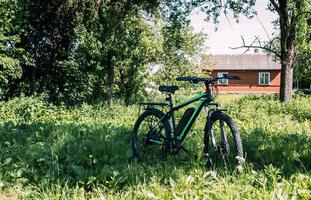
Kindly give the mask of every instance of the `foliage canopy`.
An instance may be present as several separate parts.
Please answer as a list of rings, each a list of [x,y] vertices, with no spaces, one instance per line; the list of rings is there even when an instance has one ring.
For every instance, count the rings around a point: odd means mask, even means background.
[[[187,20],[183,9],[176,7],[178,1],[164,1],[154,0],[142,1],[138,0],[124,1],[63,0],[49,1],[33,0],[16,0],[12,1],[1,0],[0,67],[1,65],[0,84],[2,98],[8,99],[21,94],[30,95],[45,93],[49,100],[56,103],[65,103],[71,105],[84,102],[108,101],[110,104],[114,98],[123,100],[128,104],[141,97],[140,92],[144,90],[149,73],[148,69],[151,65],[162,64],[171,66],[175,65],[182,69],[192,64],[188,56],[198,55],[202,44],[202,35],[193,33]],[[169,73],[167,69],[159,74]],[[177,70],[173,76],[180,74]]]

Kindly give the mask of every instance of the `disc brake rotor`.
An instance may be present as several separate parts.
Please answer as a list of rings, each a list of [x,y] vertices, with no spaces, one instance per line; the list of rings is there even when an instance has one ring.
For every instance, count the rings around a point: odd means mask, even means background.
[[[219,142],[217,145],[217,148],[218,152],[223,154],[224,156],[228,156],[229,152],[229,149],[228,149],[226,144],[222,141],[223,142]]]

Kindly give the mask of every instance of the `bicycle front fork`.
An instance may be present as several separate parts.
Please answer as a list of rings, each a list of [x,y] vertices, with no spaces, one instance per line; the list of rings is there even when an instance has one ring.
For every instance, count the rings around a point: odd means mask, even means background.
[[[220,105],[217,103],[209,103],[209,104],[205,106],[205,111],[207,123],[207,130],[204,131],[207,133],[204,133],[209,135],[207,136],[211,138],[211,141],[214,148],[218,147],[217,146],[215,138],[211,128],[211,116],[212,114],[215,110],[215,109],[209,109],[208,105],[217,105],[216,110],[220,110]]]
[[[207,162],[210,167],[213,166],[213,163],[211,158],[209,154],[209,151],[208,146],[210,140],[212,145],[211,148],[217,148],[217,146],[214,134],[213,135],[211,120],[211,116],[213,112],[221,110],[220,104],[215,102],[209,102],[211,103],[207,103],[204,107],[206,116],[206,126],[204,132],[204,154],[207,160]],[[209,106],[211,105],[216,106],[216,109],[210,109]]]

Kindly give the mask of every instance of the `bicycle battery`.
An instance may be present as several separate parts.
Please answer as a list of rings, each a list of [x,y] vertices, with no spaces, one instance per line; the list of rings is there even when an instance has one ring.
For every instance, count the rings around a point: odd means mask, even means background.
[[[196,110],[192,107],[187,109],[186,110],[183,115],[178,124],[176,130],[178,136],[182,131],[188,122],[195,111]]]

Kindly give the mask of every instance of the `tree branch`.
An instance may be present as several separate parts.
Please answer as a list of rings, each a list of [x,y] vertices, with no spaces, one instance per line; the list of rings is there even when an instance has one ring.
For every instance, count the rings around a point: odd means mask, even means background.
[[[267,44],[263,46],[262,44],[261,46],[261,42],[258,37],[255,37],[255,38],[251,44],[250,45],[246,45],[245,41],[243,37],[244,36],[241,36],[242,42],[243,44],[241,46],[237,47],[231,47],[229,48],[233,50],[237,49],[241,49],[246,48],[246,51],[244,53],[248,52],[251,48],[255,48],[256,50],[256,48],[265,50],[273,54],[280,59],[281,57],[281,55],[276,51],[272,49],[272,44],[275,39],[278,39],[276,38],[275,38],[272,40]],[[255,45],[253,44],[257,41],[259,44],[260,45]]]
[[[280,14],[280,9],[276,2],[274,0],[270,0],[270,2],[273,6],[276,11]]]
[[[270,43],[272,45],[275,39],[276,41],[276,39],[281,40],[281,38],[280,37],[276,37],[271,40],[270,41],[268,44]]]

